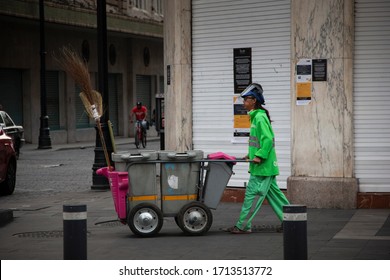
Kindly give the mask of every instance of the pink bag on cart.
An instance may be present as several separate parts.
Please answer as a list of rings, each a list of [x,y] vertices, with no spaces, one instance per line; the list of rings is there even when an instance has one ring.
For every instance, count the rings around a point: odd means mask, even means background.
[[[217,152],[209,154],[208,154],[207,158],[210,159],[221,159],[232,160],[236,160],[236,157],[232,156],[222,152]],[[232,162],[232,164],[236,165],[236,162]]]

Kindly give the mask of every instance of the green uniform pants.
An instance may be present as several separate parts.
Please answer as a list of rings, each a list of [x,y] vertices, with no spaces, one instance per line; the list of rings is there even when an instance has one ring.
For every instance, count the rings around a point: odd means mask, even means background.
[[[279,188],[277,184],[275,176],[259,176],[251,175],[246,189],[245,196],[238,222],[236,224],[237,227],[243,230],[247,230],[251,229],[251,223],[254,217],[260,209],[261,206],[265,198],[266,198],[281,222],[283,219],[283,206],[289,204],[289,202],[285,196]],[[260,196],[258,200],[252,214],[250,216],[245,225],[245,221],[252,207],[252,204],[256,195]]]

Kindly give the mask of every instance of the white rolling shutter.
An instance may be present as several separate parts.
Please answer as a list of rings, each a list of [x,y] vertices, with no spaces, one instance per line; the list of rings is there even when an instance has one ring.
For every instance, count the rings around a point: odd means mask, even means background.
[[[361,192],[390,192],[390,0],[379,1],[363,0],[356,0],[355,5],[355,45],[354,68],[354,111],[355,177],[359,179],[359,187]]]
[[[231,141],[233,137],[233,102],[234,90],[233,67],[233,48],[252,48],[252,81],[261,83],[263,87],[266,101],[266,106],[270,111],[276,138],[276,147],[280,170],[278,180],[280,188],[286,188],[286,181],[291,172],[290,163],[290,40],[290,1],[248,0],[241,1],[227,0],[212,0],[208,1],[192,0],[192,63],[193,71],[192,75],[193,91],[193,138],[194,148],[203,150],[207,154],[212,152],[221,151],[236,156],[241,157],[247,153],[247,144],[233,144]],[[248,178],[248,164],[240,164],[234,167],[235,172],[228,185],[233,186],[243,186]]]

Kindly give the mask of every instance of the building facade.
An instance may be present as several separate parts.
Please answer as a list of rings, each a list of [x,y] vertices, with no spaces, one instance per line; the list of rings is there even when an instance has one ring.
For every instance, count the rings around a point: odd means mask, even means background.
[[[115,135],[128,136],[134,132],[129,123],[130,111],[137,101],[141,101],[152,111],[155,106],[154,95],[163,91],[163,23],[162,0],[123,1],[106,0],[107,21],[108,81],[109,118],[113,125]],[[46,100],[51,140],[52,144],[69,143],[94,140],[96,136],[94,120],[88,119],[79,95],[80,90],[73,80],[67,76],[57,61],[61,48],[68,47],[87,60],[92,82],[97,87],[98,57],[97,20],[97,0],[44,0],[44,25],[46,72]],[[0,34],[2,41],[0,48],[0,102],[4,108],[13,118],[16,123],[25,126],[25,140],[30,143],[38,143],[41,112],[40,53],[40,17],[38,0],[20,0],[12,1],[0,0]]]
[[[270,1],[260,0],[228,1],[174,0],[166,2],[164,35],[166,76],[170,77],[165,86],[167,108],[172,113],[166,118],[166,141],[168,149],[201,149],[208,153],[222,150],[235,156],[246,155],[247,144],[236,136],[236,115],[234,108],[239,91],[237,87],[246,80],[261,83],[265,91],[266,106],[270,110],[276,137],[276,147],[281,174],[277,177],[280,187],[286,190],[291,203],[324,208],[390,208],[390,132],[390,114],[387,108],[390,101],[390,39],[389,35],[390,17],[390,1],[344,0],[290,0]],[[229,198],[236,199],[243,190],[248,177],[246,166],[235,168],[235,173],[228,185],[235,188],[229,192]]]

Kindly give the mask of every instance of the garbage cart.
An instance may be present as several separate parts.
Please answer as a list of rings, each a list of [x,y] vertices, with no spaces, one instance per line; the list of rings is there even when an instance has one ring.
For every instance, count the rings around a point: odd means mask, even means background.
[[[210,229],[213,221],[211,209],[216,209],[225,188],[232,174],[233,164],[245,161],[222,158],[203,158],[203,151],[189,151],[182,153],[164,151],[150,153],[146,156],[122,154],[121,159],[125,161],[128,177],[128,189],[126,199],[126,218],[121,220],[126,222],[134,234],[145,237],[155,235],[162,229],[164,217],[174,217],[176,223],[183,232],[190,235],[202,235]],[[111,176],[117,171],[110,171],[104,176]],[[116,180],[110,180],[110,184],[116,184]],[[161,176],[157,176],[157,170],[159,170]],[[117,187],[113,186],[112,191]]]

